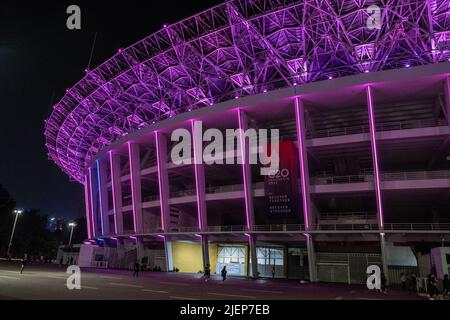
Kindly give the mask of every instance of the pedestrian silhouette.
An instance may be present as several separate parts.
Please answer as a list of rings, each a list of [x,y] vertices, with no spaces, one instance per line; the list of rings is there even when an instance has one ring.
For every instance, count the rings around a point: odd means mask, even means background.
[[[22,274],[28,262],[28,258],[26,254],[25,254],[23,259],[21,261],[21,267],[20,274]]]
[[[221,272],[222,278],[223,283],[226,279],[227,275],[227,273],[226,266],[224,266]]]
[[[136,279],[139,275],[140,266],[138,260],[136,260],[134,264],[133,271],[134,269],[133,276],[134,277],[136,277]]]
[[[205,267],[204,274],[204,278],[205,282],[209,281],[210,277],[210,271],[211,273],[210,266],[208,263]]]

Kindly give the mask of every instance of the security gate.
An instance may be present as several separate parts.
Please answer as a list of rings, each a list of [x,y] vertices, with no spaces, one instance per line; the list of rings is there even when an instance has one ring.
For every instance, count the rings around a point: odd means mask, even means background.
[[[371,265],[377,265],[381,267],[381,254],[351,253],[317,253],[316,259],[317,271],[317,279],[321,282],[330,282],[354,284],[364,284],[367,280],[367,267]]]

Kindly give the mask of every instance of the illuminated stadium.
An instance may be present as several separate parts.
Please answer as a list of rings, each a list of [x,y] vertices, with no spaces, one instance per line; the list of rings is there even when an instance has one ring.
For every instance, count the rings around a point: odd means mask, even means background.
[[[367,265],[379,265],[392,282],[398,281],[400,272],[424,272],[420,267],[423,259],[450,238],[450,0],[411,1],[341,0],[229,0],[220,5],[162,29],[130,47],[121,49],[109,60],[87,73],[56,105],[46,124],[45,136],[50,158],[72,179],[84,185],[89,238],[82,248],[79,264],[125,269],[137,259],[150,267],[160,266],[163,270],[196,273],[209,263],[213,273],[226,265],[230,275],[283,278],[330,282],[365,283]],[[245,163],[176,165],[171,161],[172,133],[177,129],[195,130],[194,121],[202,121],[204,129],[280,129],[280,166],[290,175],[274,182],[260,174],[260,165]],[[246,138],[232,157],[246,158],[254,151]],[[372,5],[380,6],[380,24],[370,26]],[[194,151],[203,146],[194,143]]]

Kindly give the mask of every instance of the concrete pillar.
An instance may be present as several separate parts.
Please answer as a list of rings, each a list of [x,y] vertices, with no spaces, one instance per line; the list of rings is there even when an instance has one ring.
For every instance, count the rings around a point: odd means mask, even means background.
[[[123,228],[123,214],[122,191],[122,185],[120,180],[121,176],[120,155],[109,152],[110,160],[110,166],[111,176],[112,192],[113,204],[115,227],[115,232],[117,235],[121,235],[124,233]]]
[[[84,190],[86,216],[87,228],[88,238],[91,239],[93,238],[92,220],[91,203],[91,185],[90,176],[88,173],[85,177]]]
[[[307,248],[308,256],[308,265],[310,281],[313,282],[317,282],[317,278],[316,257],[316,253],[312,235],[311,234],[307,234],[305,235],[306,239]]]
[[[374,183],[375,189],[377,210],[378,214],[377,215],[378,225],[381,231],[384,229],[384,223],[383,210],[381,188],[381,182],[379,161],[377,144],[376,127],[374,108],[375,108],[374,103],[372,92],[372,89],[369,85],[366,90],[367,94],[367,98],[369,121],[370,133],[371,139],[372,155],[374,171]]]
[[[107,184],[107,164],[105,160],[97,160],[98,185],[99,193],[99,211],[101,216],[102,232],[103,237],[111,234],[110,230],[109,217],[108,203]]]
[[[140,264],[141,262],[141,261],[144,256],[144,246],[143,239],[139,237],[137,237],[136,242],[137,258],[139,262]]]
[[[317,274],[316,267],[316,256],[314,246],[313,239],[310,233],[308,233],[314,229],[315,218],[311,209],[310,185],[309,178],[309,169],[306,142],[306,132],[307,130],[305,120],[305,112],[303,104],[300,98],[295,98],[295,112],[297,132],[297,138],[299,158],[300,174],[300,194],[302,201],[303,215],[305,227],[305,233],[308,257],[310,282],[314,282],[317,281],[316,274]]]
[[[90,191],[90,205],[91,219],[92,237],[95,238],[98,236],[98,218],[97,220],[98,210],[97,199],[98,191],[97,193],[96,188],[97,182],[96,184],[97,179],[95,171],[91,166],[88,170],[89,183],[90,187],[89,189]]]
[[[173,257],[172,242],[170,238],[166,237],[165,236],[164,245],[165,243],[165,247],[166,261],[167,271],[172,271],[176,266],[173,265]]]
[[[209,249],[209,245],[208,236],[202,236],[201,240],[202,252],[203,266],[205,266],[208,264],[210,264]]]
[[[445,96],[446,112],[447,120],[450,127],[450,77],[447,77],[445,83]]]
[[[125,260],[125,248],[123,240],[119,239],[118,239],[116,243],[118,245],[116,246],[118,261],[118,267],[121,268],[126,268],[124,258]]]
[[[160,199],[161,217],[161,225],[164,232],[170,232],[170,211],[169,200],[170,196],[169,189],[169,181],[167,167],[168,158],[167,153],[167,140],[166,136],[158,132],[155,132],[155,137],[157,156],[158,178]]]
[[[242,159],[242,178],[244,187],[245,210],[247,227],[250,233],[254,230],[255,223],[253,199],[253,193],[254,195],[252,180],[250,162],[250,142],[245,137],[245,135],[240,135],[240,155]],[[257,263],[256,246],[256,236],[249,234],[248,238],[249,244],[250,263],[252,270],[252,277],[257,279],[258,275]],[[244,110],[238,109],[238,116],[239,128],[243,134],[249,127],[249,120]]]
[[[131,142],[128,144],[129,154],[130,170],[131,178],[132,200],[133,211],[134,225],[134,230],[136,234],[143,233],[142,205],[141,179],[140,156],[140,152],[139,145]]]
[[[387,257],[386,244],[385,234],[383,232],[380,236],[381,255],[382,265],[382,270],[386,278],[387,282],[388,285],[389,283],[389,274]]]
[[[254,235],[249,235],[249,254],[252,276],[252,278],[257,279],[258,277],[258,270],[257,255],[257,251],[256,236]]]
[[[207,231],[208,224],[207,223],[206,193],[205,180],[205,173],[203,159],[203,139],[202,132],[203,132],[201,123],[193,121],[192,124],[193,149],[194,153],[194,163],[195,177],[196,189],[197,203],[198,225],[200,231]]]
[[[372,155],[374,171],[374,183],[376,200],[377,212],[377,216],[378,226],[381,232],[380,237],[381,255],[382,259],[383,271],[388,284],[389,282],[389,278],[388,269],[385,250],[385,234],[383,233],[384,227],[384,222],[383,207],[381,187],[381,176],[377,143],[376,121],[375,118],[375,108],[372,90],[371,86],[367,86],[366,92],[368,109],[369,123],[370,135],[371,139]]]
[[[247,138],[246,140],[244,135],[240,137],[240,142],[242,162],[242,178],[244,186],[244,190],[245,206],[247,226],[249,231],[253,231],[255,223],[254,213],[253,196],[253,188],[251,172],[250,161],[250,144]],[[240,128],[242,133],[249,129],[248,128],[248,118],[245,112],[240,109],[238,111],[239,130]]]

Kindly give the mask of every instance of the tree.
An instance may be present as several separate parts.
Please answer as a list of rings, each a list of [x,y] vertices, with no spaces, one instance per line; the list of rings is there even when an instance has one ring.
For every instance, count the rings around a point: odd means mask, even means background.
[[[0,255],[3,256],[6,254],[12,228],[14,222],[14,218],[13,211],[16,205],[15,200],[11,196],[7,190],[0,184]]]

